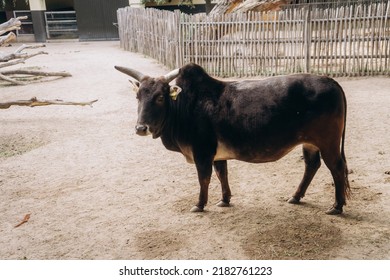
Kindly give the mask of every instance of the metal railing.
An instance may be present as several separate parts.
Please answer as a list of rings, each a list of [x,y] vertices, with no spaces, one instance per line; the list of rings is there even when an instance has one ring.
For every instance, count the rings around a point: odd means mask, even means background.
[[[76,16],[76,11],[62,11],[58,12],[48,11],[45,13],[46,29],[47,37],[48,39],[57,38],[78,38],[78,30]]]
[[[29,18],[21,20],[22,26],[21,24],[21,28],[16,30],[16,35],[18,36],[29,35],[33,35],[34,33],[32,20],[31,15],[31,11],[27,10],[15,10],[14,12],[13,10],[14,18],[15,18],[23,16],[27,16]]]

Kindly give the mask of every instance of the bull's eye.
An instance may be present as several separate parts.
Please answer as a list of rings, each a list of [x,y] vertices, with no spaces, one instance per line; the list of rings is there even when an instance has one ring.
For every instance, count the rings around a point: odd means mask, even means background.
[[[163,104],[164,102],[164,96],[162,95],[158,95],[156,99],[156,103],[159,104]]]

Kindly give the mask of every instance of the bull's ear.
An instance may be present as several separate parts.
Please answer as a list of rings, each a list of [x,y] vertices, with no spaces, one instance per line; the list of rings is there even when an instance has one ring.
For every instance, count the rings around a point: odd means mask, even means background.
[[[129,81],[132,85],[135,92],[136,93],[138,92],[140,84],[138,81],[134,81],[130,80]]]
[[[174,85],[170,87],[170,95],[171,99],[175,101],[182,90],[179,86],[175,85]]]

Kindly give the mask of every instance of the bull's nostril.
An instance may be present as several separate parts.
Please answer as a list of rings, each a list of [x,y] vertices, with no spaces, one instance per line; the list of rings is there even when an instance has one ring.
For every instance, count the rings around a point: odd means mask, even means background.
[[[140,135],[144,135],[147,134],[148,128],[148,126],[144,125],[136,125],[135,127],[136,133]]]

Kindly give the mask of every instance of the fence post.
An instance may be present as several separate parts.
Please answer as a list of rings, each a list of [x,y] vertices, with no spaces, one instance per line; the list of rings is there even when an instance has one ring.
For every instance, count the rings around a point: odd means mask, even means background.
[[[176,24],[175,29],[176,27],[176,37],[177,35],[176,42],[176,57],[177,55],[176,62],[176,68],[179,68],[183,66],[184,60],[184,48],[183,39],[182,20],[181,11],[179,10],[175,10],[174,13],[175,20]]]
[[[304,60],[305,58],[304,65],[305,66],[304,71],[307,73],[311,72],[310,71],[311,49],[311,9],[309,4],[305,9],[306,15],[305,14],[304,29],[304,39],[303,37],[304,43]]]

